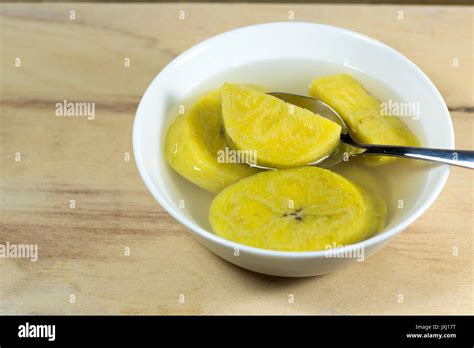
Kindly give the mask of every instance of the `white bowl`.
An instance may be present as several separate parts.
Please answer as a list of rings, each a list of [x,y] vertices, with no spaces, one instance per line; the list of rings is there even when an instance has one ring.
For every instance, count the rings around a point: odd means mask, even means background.
[[[350,67],[387,84],[404,100],[415,100],[423,106],[423,114],[414,130],[422,139],[423,145],[429,147],[454,148],[454,134],[449,112],[439,92],[426,75],[413,63],[397,51],[382,43],[361,34],[331,26],[309,23],[286,22],[256,25],[227,32],[199,43],[176,58],[156,76],[146,91],[139,105],[134,122],[133,141],[135,159],[140,173],[148,189],[163,208],[190,231],[202,244],[219,256],[241,267],[265,274],[293,277],[311,276],[330,272],[357,261],[356,257],[339,257],[326,251],[304,252],[284,252],[265,250],[239,244],[222,238],[214,234],[193,218],[192,207],[180,208],[179,202],[183,197],[179,185],[189,185],[185,180],[177,181],[176,175],[166,163],[163,154],[163,140],[173,114],[169,111],[182,101],[187,99],[199,85],[205,83],[211,77],[235,66],[277,59],[308,59],[343,65],[350,56]],[[449,175],[449,167],[444,165],[433,165],[425,168],[423,174],[426,185],[417,193],[418,197],[413,207],[402,214],[383,231],[370,239],[346,247],[342,250],[347,256],[363,250],[365,258],[382,247],[426,211],[441,191]]]

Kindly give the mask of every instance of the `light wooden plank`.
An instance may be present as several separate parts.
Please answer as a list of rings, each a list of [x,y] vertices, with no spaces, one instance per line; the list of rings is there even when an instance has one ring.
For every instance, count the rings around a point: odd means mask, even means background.
[[[264,276],[240,269],[218,258],[201,246],[155,202],[142,183],[133,161],[124,162],[124,152],[132,152],[131,135],[134,112],[140,97],[155,74],[178,54],[199,41],[227,30],[256,23],[288,20],[288,11],[294,11],[296,20],[333,24],[361,32],[393,46],[418,64],[434,81],[451,109],[458,148],[473,148],[473,102],[472,7],[337,5],[243,4],[118,4],[1,4],[1,85],[2,89],[1,174],[2,215],[0,229],[0,242],[40,244],[40,259],[36,263],[26,260],[0,259],[0,313],[214,314],[248,313],[395,314],[473,314],[473,255],[472,172],[454,168],[444,191],[431,209],[381,251],[366,261],[333,274],[308,279],[282,279]],[[96,120],[54,117],[54,104],[64,99],[96,102]],[[22,162],[14,162],[15,152],[22,152]],[[21,57],[22,68],[14,67],[15,57]],[[76,20],[69,20],[69,10],[76,10]],[[69,199],[76,199],[76,209],[69,209]],[[186,20],[179,21],[179,10],[185,10]],[[124,68],[124,58],[131,58],[131,67]],[[288,294],[295,295],[295,304],[288,304]],[[185,294],[186,304],[179,304],[179,294]],[[125,247],[131,248],[131,256],[124,256]],[[71,293],[76,296],[76,303],[69,303]],[[453,68],[453,59],[457,59],[459,66]],[[458,249],[458,256],[453,256],[453,247]],[[397,303],[401,293],[405,303]]]

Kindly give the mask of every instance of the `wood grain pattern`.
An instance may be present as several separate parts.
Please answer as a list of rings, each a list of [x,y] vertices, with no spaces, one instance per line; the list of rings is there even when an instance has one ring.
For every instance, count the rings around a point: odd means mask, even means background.
[[[366,261],[333,274],[308,279],[283,279],[260,275],[236,267],[218,258],[201,246],[153,200],[140,179],[133,160],[124,161],[124,152],[132,153],[131,134],[135,109],[150,80],[174,57],[197,42],[226,30],[257,23],[288,20],[288,11],[294,11],[296,20],[325,23],[346,27],[374,37],[398,49],[422,68],[438,87],[450,107],[459,148],[473,148],[473,9],[469,7],[338,5],[243,4],[1,4],[1,203],[0,242],[39,244],[39,259],[36,263],[23,259],[0,259],[0,313],[151,314],[313,313],[318,314],[464,314],[473,313],[473,179],[470,171],[453,168],[448,183],[438,200],[425,214],[381,251]],[[96,102],[96,119],[89,121],[85,118],[55,117],[54,104],[63,100]],[[178,18],[179,10],[185,10],[185,21]],[[70,10],[76,11],[76,20],[69,20]],[[69,209],[70,199],[76,200],[76,209]],[[130,58],[131,67],[124,67],[124,58]],[[294,294],[295,303],[288,303],[288,294]],[[131,256],[124,256],[125,247],[130,247]],[[185,294],[185,303],[179,303],[179,294]],[[15,67],[16,57],[21,58],[21,67]],[[15,161],[16,152],[21,152],[21,161]],[[75,295],[75,303],[70,303],[70,295]],[[453,68],[453,58],[460,64]],[[397,18],[403,10],[403,20]]]

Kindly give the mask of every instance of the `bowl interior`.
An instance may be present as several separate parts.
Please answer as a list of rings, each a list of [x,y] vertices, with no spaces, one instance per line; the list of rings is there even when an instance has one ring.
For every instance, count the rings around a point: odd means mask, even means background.
[[[413,103],[419,107],[417,116],[402,119],[420,139],[425,147],[453,148],[454,142],[451,120],[443,100],[429,79],[412,63],[400,54],[383,44],[359,34],[335,27],[305,23],[272,23],[239,29],[215,37],[198,44],[175,59],[154,79],[144,95],[138,108],[134,126],[134,152],[139,170],[148,188],[161,205],[176,218],[196,232],[205,235],[210,228],[207,218],[208,208],[213,195],[196,187],[175,173],[164,161],[163,149],[166,132],[171,122],[176,117],[179,104],[188,105],[194,97],[227,81],[255,83],[283,91],[307,94],[306,87],[314,76],[340,72],[348,72],[356,76],[370,92],[382,100],[392,96],[399,101]],[[422,214],[438,195],[448,175],[449,167],[419,162],[405,165],[400,176],[392,176],[378,184],[392,187],[388,204],[392,213],[385,229],[381,234],[393,234]]]

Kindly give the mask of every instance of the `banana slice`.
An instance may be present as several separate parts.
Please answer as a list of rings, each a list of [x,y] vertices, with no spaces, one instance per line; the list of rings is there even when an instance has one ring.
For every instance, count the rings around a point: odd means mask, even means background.
[[[222,110],[225,130],[231,144],[235,145],[238,149],[248,151],[256,151],[258,164],[271,167],[283,168],[300,166],[317,160],[331,153],[339,142],[341,127],[337,124],[307,110],[285,102],[277,98],[248,87],[226,83],[222,91]]]
[[[223,130],[221,106],[221,93],[219,89],[205,95],[196,102],[185,116],[179,116],[168,130],[165,143],[165,157],[170,166],[183,177],[200,187],[214,193],[218,192],[227,186],[244,177],[257,173],[256,169],[242,163],[246,158],[231,157],[227,148]]]
[[[418,146],[421,145],[416,137],[397,117],[381,114],[381,105],[379,101],[368,93],[354,78],[347,74],[340,74],[318,78],[312,81],[310,88],[310,95],[326,103],[336,110],[346,123],[351,130],[355,140],[361,143],[395,145]],[[378,165],[391,162],[395,160],[395,158],[379,156],[368,156],[366,159],[367,164]]]
[[[328,170],[314,167],[302,167],[264,172],[242,180],[226,188],[215,197],[211,205],[209,218],[214,233],[227,239],[247,245],[265,249],[288,251],[306,251],[323,250],[336,245],[346,245],[366,239],[383,227],[385,216],[380,216],[380,210],[376,212],[375,207],[376,202],[362,189],[339,175]],[[375,218],[380,219],[380,223],[374,223]]]

